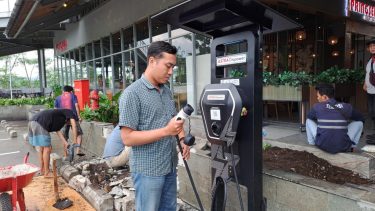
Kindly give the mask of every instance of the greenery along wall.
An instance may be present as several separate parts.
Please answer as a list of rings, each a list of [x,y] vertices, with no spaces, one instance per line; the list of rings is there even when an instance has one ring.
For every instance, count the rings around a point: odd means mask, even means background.
[[[287,85],[294,86],[296,90],[299,85],[307,85],[312,86],[325,83],[334,83],[345,84],[343,83],[352,84],[360,84],[364,82],[365,76],[365,72],[359,66],[355,69],[349,70],[351,69],[339,69],[337,65],[315,76],[311,74],[307,74],[303,71],[299,73],[295,73],[287,71],[281,74],[277,75],[270,72],[264,71],[263,74],[263,83],[266,87],[266,85],[272,85],[276,86],[283,85]]]

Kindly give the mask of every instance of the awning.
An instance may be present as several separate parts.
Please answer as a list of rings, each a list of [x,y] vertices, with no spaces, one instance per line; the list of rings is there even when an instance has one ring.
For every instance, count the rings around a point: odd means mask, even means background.
[[[152,17],[152,18],[186,30],[190,31],[210,37],[219,37],[247,30],[261,26],[264,34],[272,33],[297,28],[301,28],[303,26],[290,19],[259,2],[254,0],[244,0],[240,1],[232,0],[190,0],[164,11]]]

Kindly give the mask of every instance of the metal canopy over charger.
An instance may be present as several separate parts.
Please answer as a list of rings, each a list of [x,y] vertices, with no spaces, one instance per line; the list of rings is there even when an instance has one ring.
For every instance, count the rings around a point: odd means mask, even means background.
[[[239,1],[235,0],[189,0],[164,11],[152,17],[152,18],[186,30],[191,31],[206,36],[215,38],[232,34],[248,30],[254,27],[256,28],[260,25],[264,34],[272,33],[302,27],[302,25],[297,23],[259,2],[254,0],[243,0]]]
[[[262,179],[262,113],[263,34],[298,28],[302,26],[264,5],[254,0],[190,0],[175,6],[152,17],[155,19],[195,33],[214,38],[211,44],[211,83],[204,87],[199,103],[202,114],[202,118],[207,138],[211,143],[212,202],[211,211],[238,210],[266,210],[266,200],[263,196]],[[240,206],[233,203],[231,198],[232,204],[226,206],[226,199],[232,197],[234,194],[227,194],[227,184],[231,181],[235,181],[237,188],[239,202]],[[242,198],[241,190],[247,189]]]

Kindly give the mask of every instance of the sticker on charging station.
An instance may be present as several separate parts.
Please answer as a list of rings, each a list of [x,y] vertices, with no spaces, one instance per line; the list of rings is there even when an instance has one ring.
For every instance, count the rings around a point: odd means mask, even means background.
[[[247,61],[247,54],[243,53],[239,53],[241,54],[229,55],[231,56],[220,57],[216,58],[217,60],[217,61],[216,65],[219,66],[231,65],[235,64],[246,63]]]
[[[213,107],[210,109],[211,119],[212,120],[219,120],[219,121],[221,120],[220,113],[220,109],[217,107]]]
[[[225,95],[208,95],[207,98],[207,100],[225,100]]]
[[[240,85],[240,83],[239,79],[226,79],[224,80],[220,80],[221,85],[222,84],[225,84],[230,83],[235,85],[238,86]]]

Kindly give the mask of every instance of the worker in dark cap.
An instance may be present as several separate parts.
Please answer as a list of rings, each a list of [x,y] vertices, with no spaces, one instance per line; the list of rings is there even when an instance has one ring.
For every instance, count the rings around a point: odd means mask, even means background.
[[[371,118],[374,123],[374,131],[375,129],[375,74],[374,70],[375,60],[375,37],[373,37],[370,41],[366,43],[367,47],[371,54],[371,58],[368,61],[366,67],[366,75],[364,84],[363,88],[367,93],[368,112],[371,117]],[[375,144],[375,134],[372,134],[365,137],[369,140],[365,141],[370,144]]]

